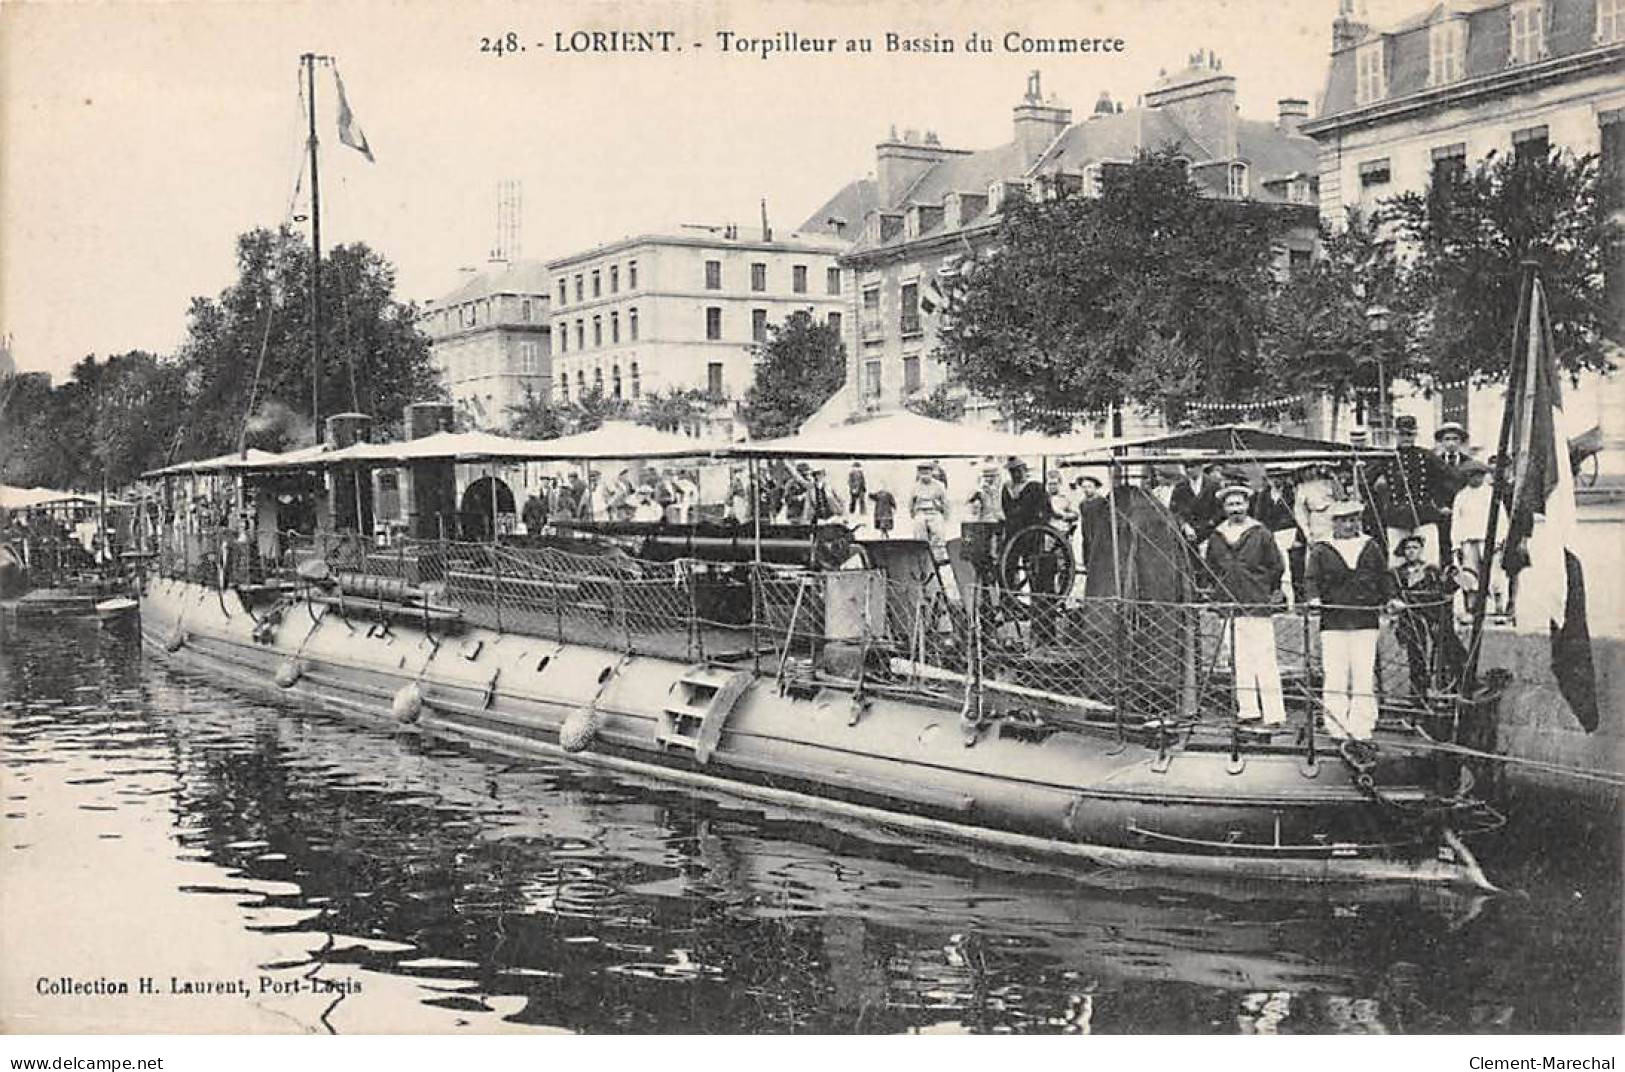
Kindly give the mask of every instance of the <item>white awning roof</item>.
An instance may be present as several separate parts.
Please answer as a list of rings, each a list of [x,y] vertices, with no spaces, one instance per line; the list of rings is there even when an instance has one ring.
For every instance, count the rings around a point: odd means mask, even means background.
[[[772,457],[898,459],[938,459],[1052,455],[1061,453],[1061,439],[1034,434],[1016,434],[940,420],[904,411],[836,427],[815,429],[793,436],[734,445],[718,453],[734,457]]]

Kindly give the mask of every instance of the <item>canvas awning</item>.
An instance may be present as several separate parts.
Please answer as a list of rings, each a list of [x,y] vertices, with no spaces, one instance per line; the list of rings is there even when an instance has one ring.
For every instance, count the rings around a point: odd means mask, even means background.
[[[1062,437],[1060,453],[1070,456],[1065,464],[1080,465],[1106,465],[1116,458],[1137,462],[1184,461],[1194,458],[1243,462],[1341,460],[1357,457],[1382,457],[1392,454],[1390,450],[1370,447],[1360,448],[1347,444],[1232,424],[1180,431],[1152,436],[1133,437],[1104,441],[1080,436]]]
[[[932,459],[1059,455],[1061,439],[1033,434],[1015,434],[935,419],[904,411],[836,427],[815,429],[789,437],[732,445],[718,452],[723,456],[747,458],[794,457],[812,459]]]
[[[0,485],[0,509],[21,510],[47,505],[67,504],[99,506],[102,500],[98,497],[70,491],[36,487],[28,488]],[[109,496],[106,500],[107,507],[123,507],[132,505],[126,501]]]

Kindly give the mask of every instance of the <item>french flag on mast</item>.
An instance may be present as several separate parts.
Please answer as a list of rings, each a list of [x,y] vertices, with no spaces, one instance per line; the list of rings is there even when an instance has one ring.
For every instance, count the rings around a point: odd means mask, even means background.
[[[1581,564],[1574,552],[1577,518],[1569,435],[1545,295],[1538,275],[1530,268],[1510,378],[1508,455],[1513,465],[1509,527],[1503,560],[1510,576],[1517,576],[1515,629],[1522,634],[1550,633],[1552,666],[1558,689],[1588,733],[1598,728],[1599,715]]]
[[[369,162],[375,162],[368,140],[355,118],[348,101],[343,82],[335,63],[332,67],[334,77],[338,104],[338,112],[337,121],[339,138],[342,143],[362,153]]]

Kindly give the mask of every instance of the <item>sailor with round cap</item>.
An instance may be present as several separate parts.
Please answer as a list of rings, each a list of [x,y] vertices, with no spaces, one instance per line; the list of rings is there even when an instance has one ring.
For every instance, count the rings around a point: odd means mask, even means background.
[[[1309,549],[1305,571],[1305,592],[1310,606],[1320,609],[1320,629],[1324,674],[1323,701],[1327,730],[1333,737],[1369,740],[1377,721],[1375,669],[1381,610],[1394,595],[1394,583],[1384,553],[1377,541],[1360,531],[1364,504],[1354,498],[1338,502],[1330,509],[1333,531],[1331,538],[1315,542]]]
[[[1284,724],[1285,716],[1271,607],[1285,571],[1285,561],[1270,531],[1249,513],[1254,490],[1244,482],[1230,483],[1216,494],[1224,515],[1206,541],[1203,558],[1215,585],[1216,596],[1231,614],[1234,685],[1238,720],[1272,726]]]

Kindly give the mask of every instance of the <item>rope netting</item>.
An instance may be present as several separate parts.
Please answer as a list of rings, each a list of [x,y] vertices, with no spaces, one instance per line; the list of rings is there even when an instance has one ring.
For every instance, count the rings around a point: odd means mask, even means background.
[[[275,570],[319,558],[345,591],[375,601],[454,608],[467,623],[503,632],[546,637],[624,652],[698,661],[763,661],[781,677],[807,675],[894,680],[939,694],[973,680],[1002,683],[1051,698],[1082,698],[1132,721],[1228,720],[1236,715],[1234,621],[1249,608],[1217,601],[1163,602],[1068,595],[1054,596],[979,584],[960,591],[942,571],[821,570],[765,563],[721,563],[689,558],[656,563],[610,548],[594,555],[549,547],[451,541],[401,541],[383,548],[349,534],[287,539],[273,561],[223,530],[177,534],[159,550],[159,571],[214,587],[257,582]],[[1376,640],[1372,695],[1386,719],[1408,722],[1452,708],[1461,654],[1449,603],[1409,603],[1402,611],[1383,610]],[[1319,609],[1301,606],[1268,614],[1285,709],[1324,718],[1325,651]]]

